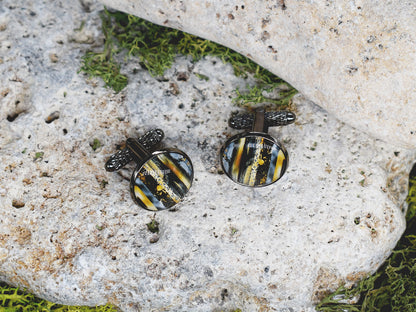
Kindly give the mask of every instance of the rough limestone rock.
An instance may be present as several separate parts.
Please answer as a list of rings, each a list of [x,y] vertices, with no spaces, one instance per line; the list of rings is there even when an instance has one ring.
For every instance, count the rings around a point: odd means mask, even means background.
[[[416,147],[416,3],[411,1],[343,0],[312,1],[286,0],[267,1],[251,0],[240,1],[228,0],[157,0],[153,1],[139,0],[100,0],[106,5],[147,19],[155,23],[179,29],[217,42],[230,47],[248,57],[290,83],[309,99],[323,107],[348,124],[387,142],[412,148]]]
[[[219,170],[218,151],[227,138],[238,132],[227,127],[227,120],[232,112],[244,110],[233,106],[231,100],[238,86],[241,90],[253,80],[235,77],[231,66],[209,57],[194,63],[186,57],[178,57],[173,67],[157,80],[141,69],[138,59],[130,59],[123,67],[130,79],[127,89],[118,94],[104,88],[101,79],[89,80],[78,72],[80,59],[91,44],[102,47],[99,15],[102,5],[63,1],[56,2],[3,0],[0,11],[0,280],[23,287],[40,296],[59,303],[90,305],[112,303],[124,311],[226,311],[239,308],[245,311],[313,311],[313,304],[329,291],[344,283],[351,284],[377,268],[389,254],[405,227],[403,213],[408,171],[415,153],[371,138],[341,122],[332,115],[299,95],[294,98],[293,109],[298,117],[296,123],[286,127],[270,129],[270,133],[284,143],[290,155],[289,168],[281,180],[267,188],[251,189],[233,183]],[[161,127],[166,133],[165,144],[186,151],[194,163],[195,179],[187,198],[173,210],[154,213],[141,209],[133,203],[129,193],[129,180],[133,165],[116,174],[104,171],[104,162],[127,137],[139,135],[152,127]],[[159,223],[159,233],[152,233],[146,225],[154,220]],[[197,78],[206,75],[209,81]]]

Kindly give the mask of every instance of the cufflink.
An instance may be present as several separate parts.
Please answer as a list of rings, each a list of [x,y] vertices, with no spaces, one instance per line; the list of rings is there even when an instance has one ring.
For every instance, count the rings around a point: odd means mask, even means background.
[[[194,173],[192,163],[190,159],[185,153],[178,149],[170,148],[156,150],[156,148],[163,139],[165,133],[160,129],[154,129],[149,131],[137,139],[133,138],[127,139],[125,148],[112,155],[106,163],[104,168],[108,171],[115,171],[120,169],[131,161],[135,161],[137,165],[131,177],[130,184],[130,188],[133,200],[140,206],[148,210],[155,211],[169,209],[182,200],[191,187]]]
[[[237,129],[243,129],[247,131],[234,136],[227,140],[221,149],[220,156],[223,170],[228,177],[235,182],[241,185],[253,187],[261,187],[270,185],[280,179],[284,174],[288,166],[289,158],[287,151],[281,143],[267,133],[269,127],[276,126],[282,126],[290,124],[294,122],[296,118],[295,114],[289,111],[284,111],[266,112],[262,109],[258,109],[254,114],[240,114],[234,115],[230,118],[229,123],[230,127]]]

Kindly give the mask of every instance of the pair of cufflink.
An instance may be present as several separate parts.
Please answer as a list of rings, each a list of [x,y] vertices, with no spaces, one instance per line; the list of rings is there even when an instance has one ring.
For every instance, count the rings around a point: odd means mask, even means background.
[[[131,161],[135,161],[137,165],[131,177],[130,188],[133,200],[140,206],[148,210],[156,211],[170,208],[182,200],[191,187],[194,175],[193,166],[190,158],[180,150],[172,148],[157,149],[164,136],[162,129],[152,129],[137,139],[133,138],[127,139],[125,148],[111,156],[104,166],[107,171],[115,171],[120,169]],[[221,149],[220,156],[221,165],[226,175],[233,181],[241,185],[253,187],[262,187],[270,185],[280,179],[285,172],[288,165],[288,153],[282,144],[267,133],[269,127],[287,125],[293,123],[296,118],[295,114],[289,111],[282,111],[266,112],[262,109],[258,109],[254,114],[249,113],[233,115],[229,121],[230,127],[246,131],[236,135],[227,140]]]

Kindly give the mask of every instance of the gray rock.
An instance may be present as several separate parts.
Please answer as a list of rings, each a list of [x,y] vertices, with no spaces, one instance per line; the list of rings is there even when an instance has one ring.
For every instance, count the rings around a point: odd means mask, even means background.
[[[0,10],[1,42],[0,87],[0,280],[24,287],[37,295],[59,303],[90,305],[113,303],[125,311],[219,311],[238,308],[247,311],[265,309],[313,311],[313,303],[327,291],[342,283],[351,284],[377,268],[389,254],[405,227],[404,216],[407,176],[414,153],[379,141],[339,121],[335,117],[299,95],[294,98],[293,108],[298,117],[297,122],[287,127],[271,128],[270,133],[284,143],[290,155],[290,165],[282,179],[269,188],[253,189],[234,184],[219,172],[218,150],[228,137],[239,132],[226,127],[231,112],[244,110],[230,104],[234,90],[253,83],[252,79],[235,78],[231,66],[209,57],[194,63],[187,57],[178,57],[173,67],[159,81],[140,68],[138,59],[131,59],[123,66],[131,79],[127,89],[117,95],[104,88],[102,81],[77,74],[81,57],[89,46],[86,42],[102,43],[98,13],[100,5],[89,3],[87,12],[81,4],[57,0],[53,6],[40,0],[18,1],[5,0]],[[137,136],[154,127],[161,127],[166,133],[165,145],[182,149],[192,158],[196,178],[186,199],[172,210],[154,213],[138,208],[130,198],[129,180],[133,165],[114,174],[104,171],[104,162],[127,137]],[[146,225],[154,219],[159,223],[159,233],[151,233]],[[179,72],[188,74],[188,81],[176,80]],[[80,22],[85,20],[84,35],[77,34]],[[171,93],[170,83],[177,83],[177,92]],[[102,144],[93,150],[94,138]],[[198,78],[197,73],[209,77],[208,81]]]
[[[412,2],[395,2],[371,0],[347,1],[304,1],[295,0],[263,1],[251,0],[242,2],[230,0],[206,1],[184,0],[176,1],[116,0],[99,0],[106,5],[141,17],[158,24],[179,29],[228,46],[252,59],[291,84],[309,99],[326,109],[342,121],[375,137],[391,143],[412,148],[416,147],[416,41],[416,4]]]

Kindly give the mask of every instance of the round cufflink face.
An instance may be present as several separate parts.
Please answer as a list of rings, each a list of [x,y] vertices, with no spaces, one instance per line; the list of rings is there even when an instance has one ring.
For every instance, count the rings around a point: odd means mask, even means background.
[[[193,179],[193,166],[188,156],[179,150],[165,150],[153,153],[140,165],[136,169],[133,173],[131,180],[131,191],[133,198],[137,204],[146,209],[154,211],[168,209],[180,201],[190,189]]]
[[[258,187],[270,185],[282,177],[286,170],[288,163],[288,155],[283,146],[272,137],[263,133],[250,133],[237,135],[231,138],[226,142],[221,151],[221,162],[224,172],[235,182],[242,185],[254,187]]]

